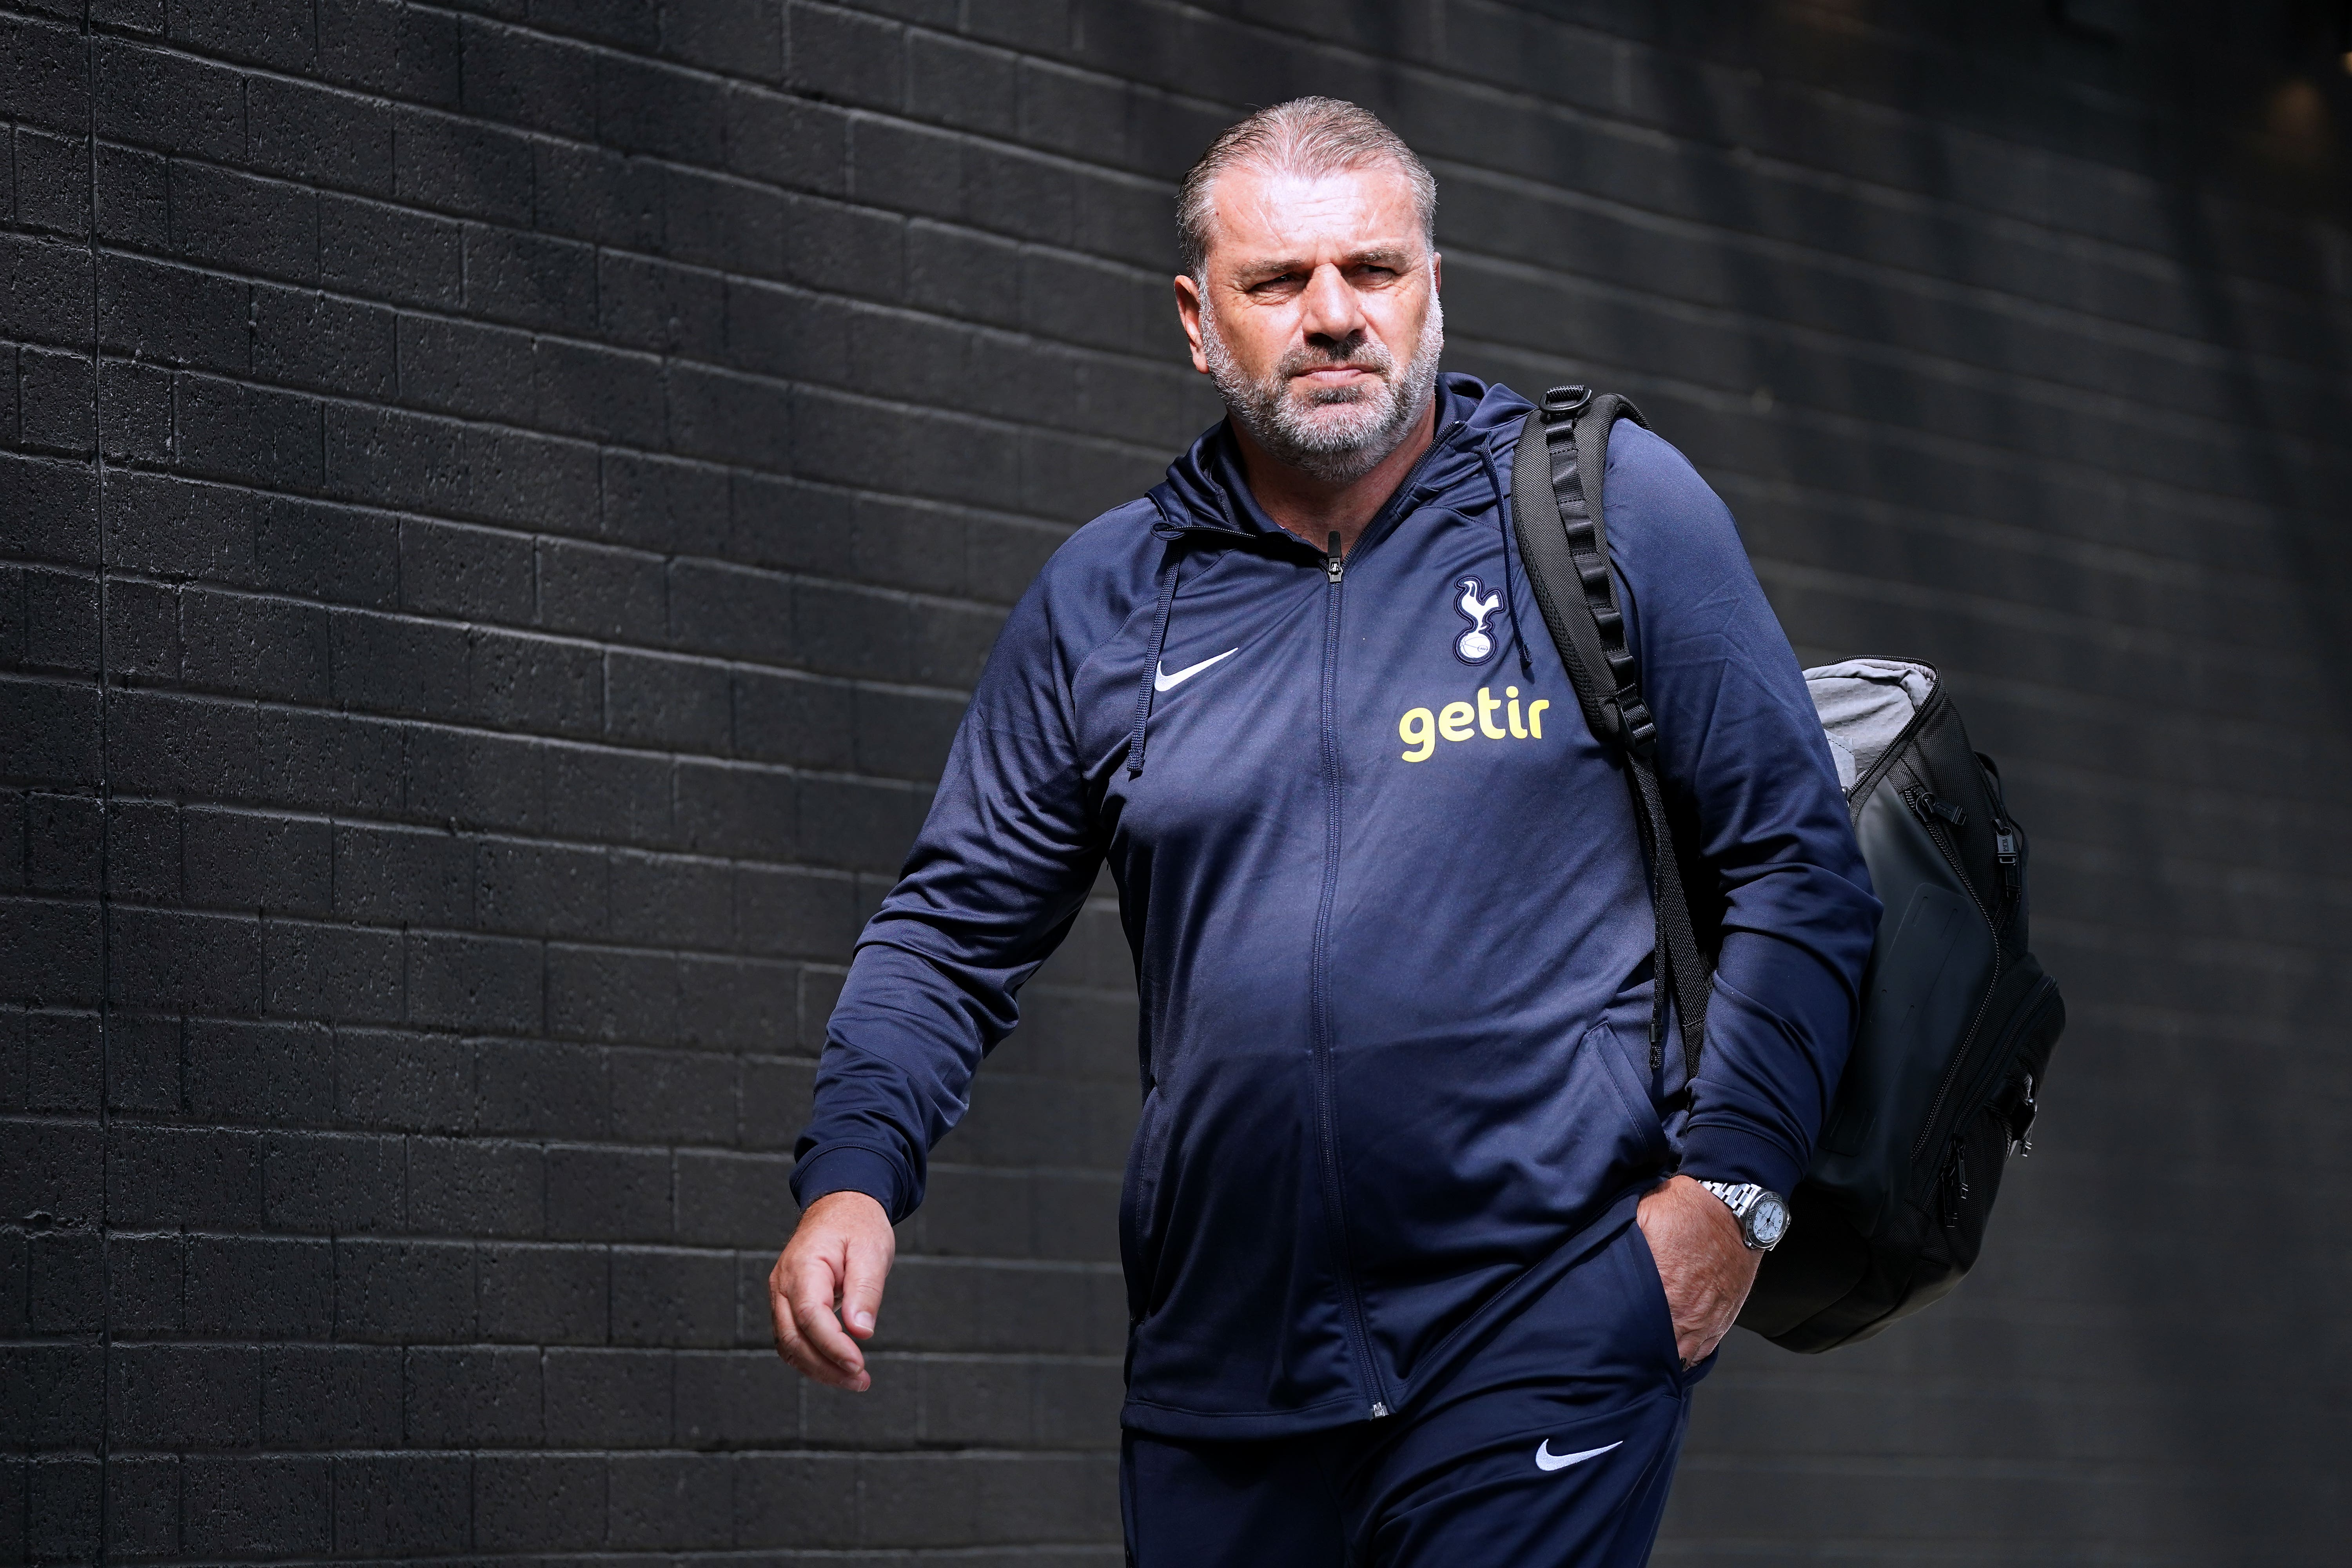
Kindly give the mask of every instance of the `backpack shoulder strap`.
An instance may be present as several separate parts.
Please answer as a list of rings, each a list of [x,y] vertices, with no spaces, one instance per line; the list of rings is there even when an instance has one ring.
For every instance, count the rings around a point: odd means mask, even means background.
[[[1513,506],[1516,536],[1533,592],[1593,735],[1615,749],[1625,763],[1648,869],[1656,926],[1656,971],[1651,1038],[1654,1070],[1661,1059],[1667,996],[1674,996],[1682,1037],[1686,1082],[1697,1076],[1710,984],[1708,970],[1696,940],[1657,773],[1656,729],[1645,702],[1612,579],[1602,499],[1609,435],[1620,417],[1647,426],[1629,400],[1575,386],[1551,389],[1523,426],[1514,459]]]

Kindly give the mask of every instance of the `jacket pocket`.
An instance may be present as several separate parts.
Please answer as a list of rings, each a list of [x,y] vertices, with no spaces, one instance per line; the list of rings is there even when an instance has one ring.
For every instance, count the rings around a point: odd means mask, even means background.
[[[1160,1249],[1156,1210],[1160,1175],[1165,1163],[1168,1137],[1168,1120],[1160,1089],[1156,1085],[1146,1096],[1131,1146],[1124,1177],[1120,1213],[1121,1255],[1130,1322],[1140,1322],[1149,1311],[1151,1285]]]
[[[1636,1314],[1650,1350],[1660,1358],[1678,1381],[1685,1371],[1679,1349],[1678,1334],[1657,1261],[1637,1220],[1629,1218],[1622,1246],[1626,1277],[1625,1288],[1633,1299]]]
[[[1579,1056],[1597,1067],[1611,1088],[1634,1141],[1638,1158],[1646,1158],[1662,1173],[1669,1152],[1662,1118],[1643,1079],[1612,1026],[1605,1022],[1592,1026],[1580,1044]]]

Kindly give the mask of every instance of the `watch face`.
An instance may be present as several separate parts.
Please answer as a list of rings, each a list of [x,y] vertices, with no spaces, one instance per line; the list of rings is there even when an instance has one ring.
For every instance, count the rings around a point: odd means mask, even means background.
[[[1748,1228],[1756,1247],[1768,1250],[1776,1246],[1787,1231],[1790,1216],[1785,1202],[1776,1194],[1766,1193],[1758,1198],[1748,1217]]]

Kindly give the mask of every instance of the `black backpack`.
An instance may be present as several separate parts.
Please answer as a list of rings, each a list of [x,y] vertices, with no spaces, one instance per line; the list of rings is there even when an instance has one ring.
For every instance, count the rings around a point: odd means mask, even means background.
[[[1820,1352],[1866,1338],[1947,1293],[1975,1263],[2008,1155],[2028,1152],[2038,1092],[2065,1016],[2056,987],[2027,949],[2026,839],[2003,805],[1997,766],[1970,747],[1958,713],[1932,666],[1874,658],[1805,672],[1839,768],[1858,839],[1884,911],[1867,972],[1856,1037],[1809,1172],[1790,1198],[1793,1219],[1786,1237],[1764,1260],[1738,1322],[1791,1351]],[[1688,1078],[1697,1074],[1712,965],[1691,915],[1713,901],[1709,884],[1685,882],[1656,768],[1656,735],[1617,605],[1601,502],[1608,436],[1619,417],[1647,426],[1627,400],[1575,386],[1552,389],[1525,423],[1517,451],[1513,514],[1529,582],[1592,731],[1624,761],[1654,889],[1658,978],[1652,1029],[1653,1068],[1660,1061],[1668,995],[1673,996]]]

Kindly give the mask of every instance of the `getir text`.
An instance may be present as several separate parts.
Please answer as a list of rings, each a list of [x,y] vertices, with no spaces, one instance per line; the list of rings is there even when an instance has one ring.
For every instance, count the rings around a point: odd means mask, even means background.
[[[1488,687],[1478,689],[1475,710],[1469,701],[1451,701],[1436,710],[1418,706],[1401,715],[1398,734],[1409,748],[1400,754],[1408,763],[1424,762],[1433,753],[1438,737],[1454,742],[1469,741],[1476,733],[1494,740],[1543,738],[1541,713],[1551,705],[1548,699],[1529,701],[1522,719],[1519,688],[1507,685],[1504,700],[1496,699]],[[1496,713],[1505,714],[1507,729],[1495,723]]]

